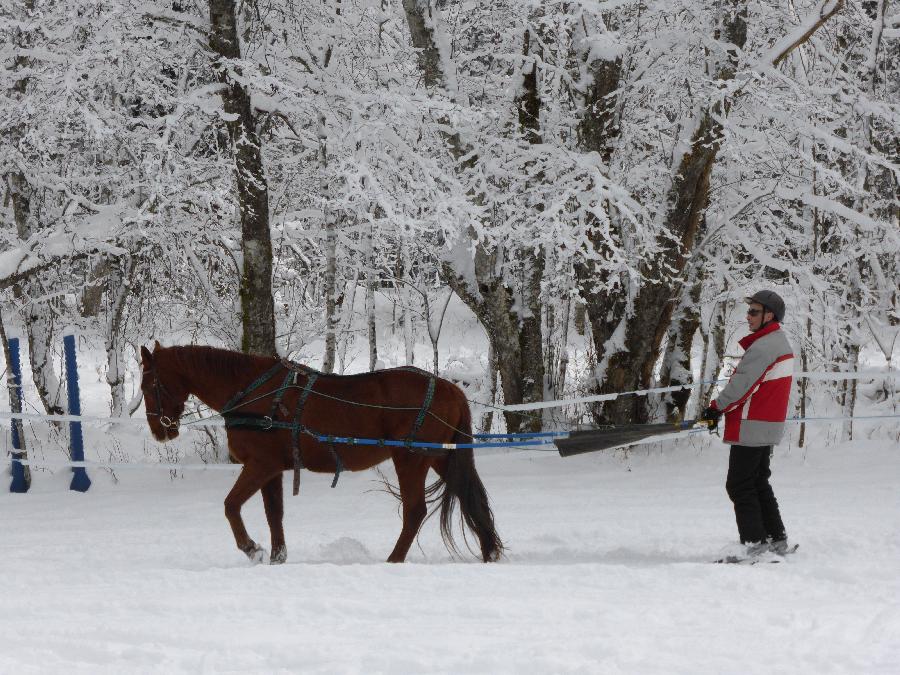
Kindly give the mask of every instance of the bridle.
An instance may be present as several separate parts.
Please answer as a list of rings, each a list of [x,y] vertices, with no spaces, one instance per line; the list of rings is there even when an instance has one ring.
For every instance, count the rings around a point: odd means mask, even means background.
[[[177,404],[177,399],[161,384],[155,365],[149,369],[141,371],[144,378],[151,374],[153,378],[152,385],[156,401],[156,412],[147,411],[147,415],[152,415],[157,417],[161,426],[165,429],[178,429],[180,425],[180,420],[172,418],[163,414],[162,401],[162,396],[164,395]]]

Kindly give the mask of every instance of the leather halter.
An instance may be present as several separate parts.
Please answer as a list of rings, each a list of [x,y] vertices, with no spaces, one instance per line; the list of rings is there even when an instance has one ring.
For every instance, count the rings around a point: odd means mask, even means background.
[[[157,417],[161,426],[165,429],[173,428],[178,429],[180,425],[180,419],[173,419],[168,416],[163,414],[162,401],[162,396],[164,395],[177,404],[177,400],[165,387],[160,381],[155,365],[150,368],[142,371],[143,378],[152,375],[153,379],[153,389],[156,401],[156,412],[147,412],[148,415],[152,415]]]

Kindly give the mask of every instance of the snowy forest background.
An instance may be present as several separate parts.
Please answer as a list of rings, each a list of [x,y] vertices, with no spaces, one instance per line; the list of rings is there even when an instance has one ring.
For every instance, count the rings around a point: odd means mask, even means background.
[[[900,8],[887,0],[786,2],[434,0],[77,1],[1,0],[2,39],[0,281],[4,331],[27,336],[31,376],[47,413],[62,413],[59,346],[63,330],[74,330],[105,349],[112,416],[128,415],[141,406],[125,379],[142,344],[196,342],[287,356],[339,373],[362,348],[375,369],[390,334],[411,363],[452,376],[438,340],[451,294],[462,300],[488,336],[489,352],[471,368],[486,399],[511,404],[715,379],[723,369],[728,318],[743,296],[762,287],[776,287],[789,303],[787,327],[805,371],[855,371],[866,348],[895,368],[898,348],[900,261]],[[709,399],[712,384],[690,396],[625,397],[551,417],[481,419],[512,431],[580,421],[642,422],[694,411]],[[857,402],[855,382],[802,382],[795,411],[802,415],[815,387],[850,416]],[[376,326],[376,303],[392,305],[391,327]],[[893,396],[887,381],[868,392],[883,401]],[[425,358],[414,346],[423,340],[433,348]]]
[[[27,451],[35,479],[27,496],[0,489],[3,601],[0,617],[0,673],[378,673],[896,673],[900,652],[900,518],[897,371],[900,354],[900,2],[895,0],[0,0],[0,336],[21,339]],[[791,414],[819,421],[791,425],[773,457],[775,491],[797,553],[778,565],[708,565],[737,547],[733,513],[723,488],[729,459],[719,438],[697,429],[640,446],[561,459],[551,447],[479,450],[477,461],[506,550],[503,561],[487,566],[447,552],[434,519],[423,527],[406,565],[381,565],[400,529],[397,506],[382,488],[396,473],[346,472],[332,491],[332,475],[304,472],[301,498],[284,500],[288,564],[255,567],[235,548],[220,506],[241,468],[228,462],[224,430],[201,424],[164,445],[151,439],[139,396],[139,346],[197,343],[282,355],[334,373],[413,363],[461,383],[469,399],[501,405],[578,397],[687,382],[695,386],[676,396],[623,397],[524,416],[473,405],[478,430],[569,429],[579,424],[642,422],[695,414],[739,357],[745,294],[774,287],[787,301],[786,329],[806,377],[796,378]],[[77,334],[89,491],[70,490],[68,426],[33,415],[65,413],[61,336]],[[252,498],[243,509],[250,533],[269,544],[263,499]],[[748,654],[747,635],[765,647]]]

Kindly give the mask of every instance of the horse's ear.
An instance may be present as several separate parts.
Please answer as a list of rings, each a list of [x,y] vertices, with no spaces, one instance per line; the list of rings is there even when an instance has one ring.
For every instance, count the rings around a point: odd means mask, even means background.
[[[159,340],[155,340],[154,343],[154,352],[155,352],[161,349],[162,347],[158,341]]]
[[[149,350],[145,347],[141,345],[140,352],[143,366],[148,366],[152,365],[153,361],[153,357]]]

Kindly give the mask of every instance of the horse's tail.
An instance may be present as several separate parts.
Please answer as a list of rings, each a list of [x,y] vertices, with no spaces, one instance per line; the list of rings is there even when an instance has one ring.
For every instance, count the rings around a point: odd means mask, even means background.
[[[473,449],[466,448],[450,450],[446,460],[443,478],[445,484],[441,495],[440,514],[440,524],[441,534],[448,549],[458,553],[452,534],[453,516],[455,501],[459,501],[462,522],[478,538],[484,562],[496,561],[503,554],[503,545],[495,529],[494,519],[485,488],[475,468]],[[464,415],[453,438],[454,443],[472,443],[472,431],[471,414],[467,402],[463,400]]]

